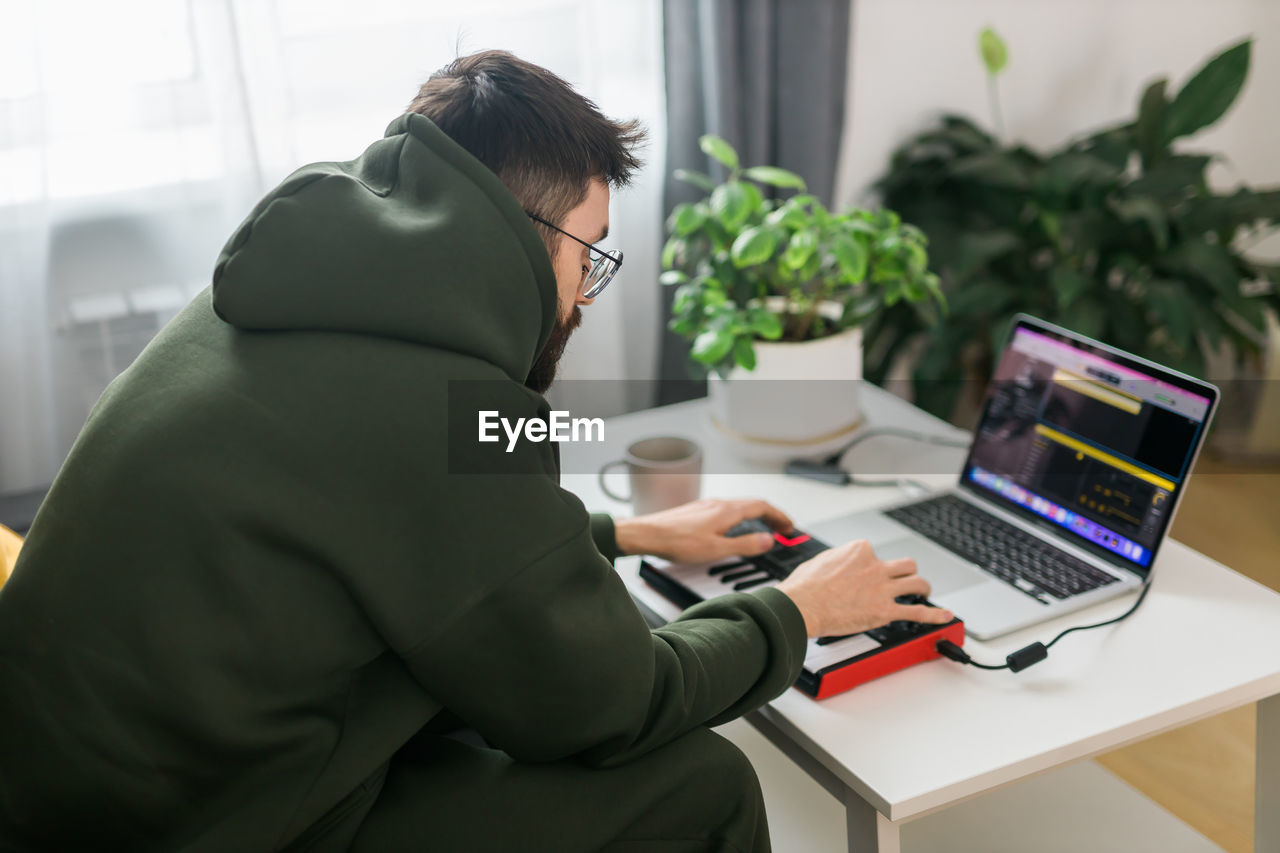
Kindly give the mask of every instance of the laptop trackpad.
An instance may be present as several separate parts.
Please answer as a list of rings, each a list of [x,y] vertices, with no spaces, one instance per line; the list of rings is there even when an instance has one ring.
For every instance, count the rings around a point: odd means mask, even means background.
[[[935,598],[989,580],[988,576],[980,570],[971,566],[950,552],[920,537],[907,536],[884,543],[877,543],[874,547],[876,555],[885,561],[906,557],[914,559],[917,563],[919,574],[929,581],[931,588],[930,597]]]

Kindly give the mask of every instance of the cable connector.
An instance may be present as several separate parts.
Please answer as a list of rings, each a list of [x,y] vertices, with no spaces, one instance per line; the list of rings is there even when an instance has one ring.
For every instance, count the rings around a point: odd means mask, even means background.
[[[1033,643],[1008,655],[1005,664],[1000,666],[979,663],[974,661],[960,646],[946,639],[937,641],[935,648],[941,655],[959,663],[971,665],[981,669],[990,670],[1008,669],[1012,672],[1019,672],[1045,659],[1048,654],[1047,646],[1039,642]]]
[[[1044,643],[1035,642],[1006,656],[1007,665],[1011,672],[1019,672],[1047,658],[1048,650]]]
[[[936,642],[936,650],[943,656],[963,664],[967,664],[972,662],[970,656],[959,646],[949,640],[943,639]]]

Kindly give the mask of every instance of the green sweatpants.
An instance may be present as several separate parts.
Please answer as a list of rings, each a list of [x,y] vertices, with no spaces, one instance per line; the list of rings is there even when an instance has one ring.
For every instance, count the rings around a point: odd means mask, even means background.
[[[497,750],[479,748],[444,737],[418,737],[393,758],[384,785],[350,848],[356,853],[410,851],[512,852],[643,851],[686,853],[694,851],[769,851],[769,835],[759,783],[747,758],[729,741],[705,728],[698,728],[669,744],[621,767],[591,770],[575,763],[519,764]]]

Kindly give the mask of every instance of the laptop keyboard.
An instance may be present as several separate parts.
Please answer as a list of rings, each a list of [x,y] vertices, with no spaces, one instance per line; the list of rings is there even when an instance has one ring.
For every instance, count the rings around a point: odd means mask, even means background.
[[[1061,600],[1118,581],[1118,578],[1050,545],[1037,537],[986,512],[953,495],[943,495],[884,512],[890,517],[1042,602],[1048,603],[1046,596]]]

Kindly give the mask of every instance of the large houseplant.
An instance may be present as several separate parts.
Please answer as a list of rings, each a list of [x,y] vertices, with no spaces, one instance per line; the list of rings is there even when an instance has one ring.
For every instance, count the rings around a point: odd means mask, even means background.
[[[1176,141],[1218,121],[1244,86],[1251,43],[1246,40],[1216,55],[1173,95],[1164,77],[1151,83],[1140,97],[1135,118],[1072,140],[1047,153],[1002,140],[994,80],[1008,57],[1002,42],[988,30],[979,41],[991,84],[994,135],[963,116],[949,115],[899,147],[879,185],[884,201],[929,234],[931,262],[940,275],[951,310],[946,324],[932,325],[930,316],[903,305],[887,305],[867,325],[867,351],[878,356],[868,367],[867,377],[880,382],[900,354],[912,361],[916,402],[945,418],[955,412],[959,390],[981,385],[962,381],[988,376],[993,355],[1016,312],[1026,311],[1199,376],[1204,374],[1205,352],[1227,346],[1239,357],[1257,352],[1266,327],[1265,307],[1280,307],[1280,265],[1259,262],[1243,253],[1253,236],[1280,220],[1280,190],[1237,187],[1227,194],[1213,191],[1206,180],[1206,168],[1218,157],[1173,146]]]
[[[703,151],[726,167],[728,177],[718,185],[707,174],[678,170],[675,176],[707,192],[701,201],[676,205],[667,221],[668,238],[662,254],[662,283],[676,288],[669,328],[692,342],[690,354],[694,369],[711,373],[712,410],[750,425],[745,431],[762,440],[785,439],[788,446],[811,444],[837,426],[856,427],[856,382],[862,376],[860,326],[881,307],[910,302],[921,316],[933,317],[945,309],[938,277],[929,270],[925,234],[890,210],[828,210],[794,173],[771,166],[741,167],[737,153],[725,140],[710,134],[699,140]],[[839,380],[829,389],[809,388],[808,400],[794,386],[754,387],[755,401],[732,400],[726,384],[752,371],[767,378]],[[760,419],[744,409],[787,411],[782,430],[759,429]],[[797,192],[786,199],[766,198],[759,185]]]

